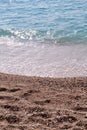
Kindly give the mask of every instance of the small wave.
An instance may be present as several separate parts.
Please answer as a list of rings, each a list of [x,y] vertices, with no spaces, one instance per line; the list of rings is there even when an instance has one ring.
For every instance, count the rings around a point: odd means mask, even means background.
[[[13,35],[11,31],[9,30],[0,29],[0,37],[3,36],[7,36],[11,37]]]
[[[26,43],[31,43],[29,42],[37,43],[35,42],[40,43],[46,43],[53,44],[57,44],[61,45],[59,44],[66,45],[68,42],[68,44],[72,44],[73,42],[73,44],[82,43],[86,43],[87,39],[87,37],[86,33],[82,33],[77,31],[78,30],[73,31],[73,33],[67,32],[69,33],[63,33],[57,30],[27,30],[29,31],[23,30],[16,30],[12,29],[14,30],[8,29],[9,30],[0,29],[0,44],[14,45],[18,45],[16,44],[20,45],[21,42],[21,44]]]

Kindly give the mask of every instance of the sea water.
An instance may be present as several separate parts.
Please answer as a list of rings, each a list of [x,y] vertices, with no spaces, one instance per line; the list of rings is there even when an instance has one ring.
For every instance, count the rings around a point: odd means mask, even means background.
[[[87,1],[85,0],[66,0],[60,1],[62,0],[0,0],[0,72],[8,73],[25,75],[34,76],[39,76],[60,77],[83,76],[87,76]]]

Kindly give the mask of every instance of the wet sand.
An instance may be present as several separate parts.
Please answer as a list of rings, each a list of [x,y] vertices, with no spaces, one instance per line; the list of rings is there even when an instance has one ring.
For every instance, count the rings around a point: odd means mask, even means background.
[[[0,130],[87,130],[87,77],[71,78],[49,78],[31,77],[12,75],[4,74],[0,73]]]

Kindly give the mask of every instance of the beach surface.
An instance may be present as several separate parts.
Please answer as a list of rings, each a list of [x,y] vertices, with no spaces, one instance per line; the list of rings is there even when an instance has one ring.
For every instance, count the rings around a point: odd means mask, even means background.
[[[69,78],[50,78],[30,77],[23,76],[4,74],[0,73],[0,130],[68,130],[87,130],[87,77]]]

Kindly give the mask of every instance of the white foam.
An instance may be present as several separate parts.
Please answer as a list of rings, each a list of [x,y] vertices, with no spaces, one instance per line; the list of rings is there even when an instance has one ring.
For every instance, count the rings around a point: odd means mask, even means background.
[[[10,41],[10,45],[9,47],[7,43],[9,40],[7,41],[3,41],[7,44],[0,44],[0,72],[8,73],[25,75],[32,76],[37,76],[48,77],[46,76],[53,77],[64,77],[83,76],[87,76],[87,45],[80,44],[78,45],[64,46],[59,46],[59,45],[34,43],[23,44],[23,46],[21,42],[21,46],[18,46],[19,44],[19,42],[17,46],[14,46],[14,43],[13,45],[11,39]]]
[[[23,43],[16,41],[15,41],[14,37],[11,37],[11,38],[7,36],[8,37],[2,37],[4,36],[0,37],[0,45],[3,45],[12,46],[10,47],[14,46],[18,46],[23,44]]]

